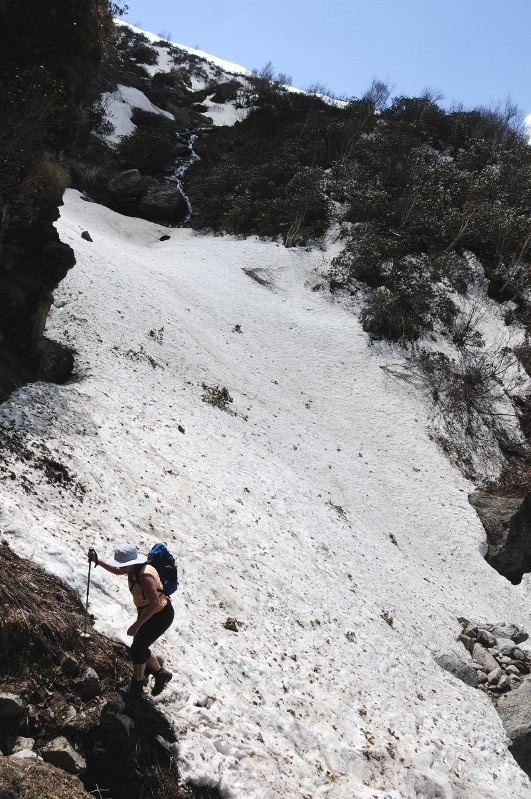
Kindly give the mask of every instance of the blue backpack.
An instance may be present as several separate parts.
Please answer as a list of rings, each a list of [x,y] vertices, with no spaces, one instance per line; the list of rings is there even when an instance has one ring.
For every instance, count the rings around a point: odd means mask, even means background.
[[[156,543],[147,555],[147,563],[153,566],[157,571],[162,583],[165,595],[168,596],[176,592],[178,585],[178,575],[177,566],[174,558],[164,543]]]

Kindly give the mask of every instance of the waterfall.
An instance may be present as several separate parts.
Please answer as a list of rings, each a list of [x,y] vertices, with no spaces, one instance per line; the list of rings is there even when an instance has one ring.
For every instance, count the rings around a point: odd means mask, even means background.
[[[190,150],[190,155],[188,160],[177,167],[175,169],[168,179],[176,184],[180,191],[185,201],[188,210],[185,218],[182,223],[183,224],[189,221],[192,213],[192,207],[191,202],[183,187],[181,179],[188,168],[195,162],[200,159],[196,152],[194,150],[194,145],[198,138],[198,133],[195,132],[188,135],[186,143]]]

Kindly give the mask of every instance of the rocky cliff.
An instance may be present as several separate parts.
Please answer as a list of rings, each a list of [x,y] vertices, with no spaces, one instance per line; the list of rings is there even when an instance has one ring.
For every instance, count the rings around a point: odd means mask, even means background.
[[[111,8],[107,2],[72,0],[53,0],[45,4],[32,0],[5,0],[0,5],[0,101],[2,109],[2,129],[0,133],[0,399],[4,399],[15,388],[29,381],[40,379],[64,381],[74,366],[72,353],[60,343],[46,340],[43,335],[54,289],[76,261],[72,249],[61,242],[53,226],[64,189],[68,184],[68,175],[56,161],[63,146],[73,140],[83,122],[83,101],[112,29]]]

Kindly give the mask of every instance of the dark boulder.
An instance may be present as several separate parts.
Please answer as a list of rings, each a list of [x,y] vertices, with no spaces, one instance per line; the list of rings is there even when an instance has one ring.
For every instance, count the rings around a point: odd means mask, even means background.
[[[26,708],[25,702],[17,694],[7,693],[0,693],[0,719],[10,719],[17,718],[25,714]]]
[[[107,189],[116,201],[127,201],[140,196],[146,187],[147,180],[141,174],[138,169],[131,169],[120,173],[113,177],[107,184]]]
[[[502,696],[497,703],[497,709],[506,732],[511,741],[510,750],[515,760],[526,774],[531,777],[531,681],[527,680],[518,688]]]
[[[531,572],[531,494],[527,495],[523,501],[519,498],[495,496],[484,492],[475,492],[469,495],[469,500],[478,513],[487,535],[488,549],[485,558],[490,565],[514,584],[520,584],[523,574]]]
[[[213,123],[211,118],[190,109],[175,106],[168,104],[168,111],[170,111],[174,117],[179,131],[192,131],[197,128],[208,127],[212,126]]]
[[[71,774],[80,775],[86,770],[86,762],[84,758],[76,752],[64,736],[60,736],[47,744],[42,750],[41,754],[44,760]]]
[[[228,81],[228,82],[217,84],[215,93],[211,97],[211,101],[220,104],[236,100],[238,92],[243,86],[237,81]]]
[[[174,150],[176,158],[186,159],[190,158],[191,152],[189,145],[181,143],[176,145]]]
[[[188,207],[183,194],[179,187],[174,183],[167,181],[152,181],[142,196],[138,207],[140,215],[145,218],[155,221],[162,222],[167,222],[174,224],[184,221],[188,213]]]
[[[434,658],[438,665],[469,686],[476,688],[478,683],[476,670],[470,665],[454,654],[440,654]]]
[[[74,367],[74,353],[69,347],[59,342],[43,338],[40,344],[40,353],[39,366],[36,375],[36,379],[59,384],[65,383],[71,375]]]

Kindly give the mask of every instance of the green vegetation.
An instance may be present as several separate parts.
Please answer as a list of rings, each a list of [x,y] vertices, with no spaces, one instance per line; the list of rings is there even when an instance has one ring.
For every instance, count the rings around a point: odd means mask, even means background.
[[[73,140],[83,119],[82,101],[89,81],[99,62],[112,29],[110,7],[106,2],[73,0],[54,0],[45,4],[26,0],[5,0],[0,6],[0,71],[1,75],[0,104],[2,123],[0,134],[0,204],[9,203],[17,214],[24,216],[31,206],[38,206],[42,190],[49,192],[53,177],[49,169],[43,186],[41,164],[68,142]],[[58,185],[59,191],[65,178],[61,175]]]
[[[327,186],[326,171],[338,154],[335,132],[341,113],[338,109],[329,108],[317,97],[286,92],[283,87],[256,76],[241,103],[254,106],[246,119],[233,127],[217,129],[206,136],[196,148],[201,159],[186,174],[186,185],[194,210],[192,225],[196,228],[246,235],[253,234],[274,238],[280,235],[287,247],[323,237],[331,220]]]
[[[136,127],[130,135],[122,138],[116,150],[123,169],[138,168],[142,173],[157,174],[169,170],[174,166],[177,155],[179,143],[177,139],[177,127],[174,121],[162,115],[134,109],[132,120]]]
[[[430,95],[417,98],[397,97],[389,104],[386,86],[376,82],[365,97],[342,105],[325,102],[316,95],[290,93],[276,81],[269,67],[253,77],[242,102],[252,109],[245,120],[230,128],[215,129],[196,147],[201,158],[184,177],[194,210],[191,224],[196,228],[236,234],[281,237],[286,246],[305,244],[324,236],[333,218],[340,222],[345,248],[333,262],[329,287],[363,293],[362,324],[373,337],[405,342],[417,340],[424,332],[451,327],[457,312],[452,295],[465,292],[477,278],[478,260],[486,271],[492,297],[518,300],[527,281],[531,251],[531,151],[517,125],[517,112],[509,105],[501,110],[442,110]]]

